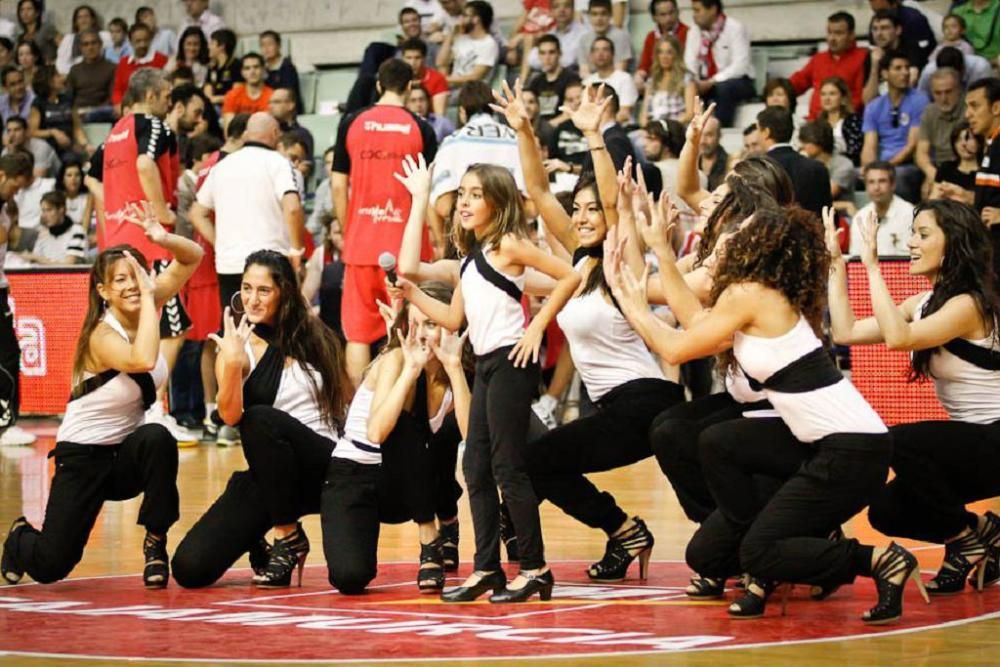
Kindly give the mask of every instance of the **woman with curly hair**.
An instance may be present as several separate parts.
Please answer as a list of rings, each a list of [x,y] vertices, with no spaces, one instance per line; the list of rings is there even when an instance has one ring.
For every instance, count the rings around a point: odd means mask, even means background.
[[[712,437],[702,436],[701,455],[706,478],[719,508],[717,520],[704,523],[687,548],[701,563],[716,561],[722,573],[745,570],[751,577],[744,596],[728,608],[732,617],[760,617],[776,582],[809,583],[826,587],[853,581],[858,575],[875,579],[878,603],[861,617],[866,623],[881,624],[897,620],[902,615],[902,593],[907,580],[914,577],[921,591],[917,558],[894,543],[883,551],[851,539],[830,540],[828,533],[863,509],[884,485],[891,453],[891,437],[877,414],[835,366],[818,336],[825,300],[830,258],[819,221],[805,211],[768,208],[756,212],[753,219],[729,239],[715,275],[710,307],[684,331],[675,330],[650,315],[644,285],[626,266],[613,271],[611,283],[626,316],[650,347],[672,364],[722,351],[726,369],[742,368],[752,387],[762,390],[801,447],[800,461],[787,461],[789,448],[776,441],[774,429],[750,419],[714,427]],[[780,473],[792,466],[792,474],[765,506],[755,504],[754,475]],[[648,234],[658,231],[639,224]]]
[[[879,269],[875,218],[868,220],[862,229],[864,248],[861,258],[866,268],[874,316],[856,321],[847,296],[846,269],[830,218],[826,219],[828,247],[834,258],[829,294],[834,340],[844,344],[886,343],[890,348],[911,351],[911,380],[932,378],[938,398],[950,416],[950,421],[927,421],[894,426],[892,466],[896,476],[872,504],[868,514],[873,526],[887,535],[945,544],[945,563],[927,586],[931,594],[958,593],[972,572],[977,571],[977,587],[1000,580],[1000,517],[990,511],[981,516],[966,510],[965,504],[1000,495],[1000,487],[995,464],[1000,446],[1000,332],[998,328],[999,303],[988,231],[972,208],[948,200],[932,200],[916,207],[910,244],[910,274],[928,278],[932,287],[895,305]]]

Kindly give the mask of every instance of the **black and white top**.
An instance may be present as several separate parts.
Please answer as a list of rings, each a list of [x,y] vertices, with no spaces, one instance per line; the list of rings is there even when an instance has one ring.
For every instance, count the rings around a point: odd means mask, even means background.
[[[465,314],[468,323],[469,339],[476,356],[482,356],[501,348],[514,345],[524,336],[526,315],[521,300],[526,279],[525,272],[518,276],[509,276],[498,271],[488,259],[489,246],[485,246],[474,251],[463,260],[461,266],[461,283]]]
[[[840,374],[806,319],[802,317],[787,333],[770,338],[747,335],[741,332],[735,333],[733,349],[737,361],[744,371],[753,389],[760,389],[798,440],[808,443],[815,442],[827,436],[840,433],[886,433],[887,429],[879,416],[849,381]]]

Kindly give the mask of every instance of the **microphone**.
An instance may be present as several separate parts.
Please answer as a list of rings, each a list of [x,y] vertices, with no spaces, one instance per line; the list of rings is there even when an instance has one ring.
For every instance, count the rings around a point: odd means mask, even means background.
[[[380,268],[385,272],[388,279],[393,285],[397,285],[397,279],[396,268],[397,264],[396,257],[391,253],[386,251],[380,254],[378,261]]]

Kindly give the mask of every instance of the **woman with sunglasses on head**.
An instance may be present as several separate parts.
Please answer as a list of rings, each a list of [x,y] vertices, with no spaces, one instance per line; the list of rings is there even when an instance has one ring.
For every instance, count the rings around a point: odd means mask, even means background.
[[[973,209],[955,202],[934,199],[916,207],[910,241],[910,274],[927,278],[932,288],[895,303],[882,276],[877,255],[877,219],[868,219],[861,230],[864,249],[861,257],[867,272],[873,316],[856,321],[848,298],[846,269],[830,216],[826,215],[827,245],[834,258],[829,293],[832,330],[835,342],[852,345],[880,343],[911,353],[911,380],[933,379],[938,398],[950,416],[950,421],[927,421],[894,426],[892,467],[896,476],[870,506],[868,519],[881,533],[945,545],[944,565],[926,587],[931,594],[959,593],[974,571],[976,588],[1000,580],[1000,517],[990,511],[980,516],[966,509],[965,504],[1000,495],[996,464],[1000,459],[1000,306],[993,266],[989,232]]]
[[[143,227],[149,240],[169,252],[175,260],[154,278],[143,255],[129,245],[109,248],[99,254],[90,272],[88,306],[74,358],[72,393],[51,454],[56,464],[42,529],[37,530],[22,516],[13,523],[4,546],[1,571],[6,581],[17,584],[25,572],[41,584],[65,579],[82,557],[90,532],[105,501],[129,499],[144,494],[137,522],[145,527],[143,580],[147,588],[164,588],[169,578],[166,544],[167,531],[180,516],[176,481],[178,460],[176,440],[160,425],[143,423],[146,409],[155,401],[157,388],[167,380],[167,365],[159,350],[159,309],[181,289],[202,259],[202,249],[191,241],[164,231],[150,211],[133,206],[124,211],[123,219]]]
[[[218,383],[218,413],[224,423],[241,427],[243,449],[249,469],[233,473],[224,492],[190,530],[176,550],[173,560],[174,578],[185,588],[211,585],[243,555],[249,552],[254,573],[253,582],[260,587],[288,587],[297,567],[300,575],[311,546],[299,520],[304,515],[318,513],[327,464],[334,448],[350,394],[341,345],[334,333],[312,314],[299,289],[297,277],[287,257],[273,250],[258,250],[247,257],[237,297],[244,313],[237,326],[228,307],[224,316],[224,336],[209,335],[220,346],[215,366]],[[274,543],[269,548],[263,537],[273,528]]]

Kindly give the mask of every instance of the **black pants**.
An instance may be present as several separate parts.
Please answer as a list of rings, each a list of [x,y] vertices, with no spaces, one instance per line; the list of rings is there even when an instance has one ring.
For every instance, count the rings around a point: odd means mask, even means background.
[[[21,350],[15,333],[13,313],[8,302],[9,289],[0,287],[0,428],[15,424],[18,416],[20,393],[19,389],[20,365]]]
[[[474,566],[476,570],[495,571],[500,569],[499,503],[497,485],[510,512],[517,537],[522,569],[530,570],[542,567],[545,563],[537,500],[527,470],[524,457],[532,398],[539,382],[539,369],[536,363],[524,368],[515,368],[507,358],[511,348],[505,347],[477,358],[475,379],[463,465],[474,525],[476,548]]]
[[[41,532],[27,525],[8,536],[5,548],[19,567],[39,583],[51,583],[66,577],[80,560],[91,530],[105,501],[127,500],[143,494],[137,522],[153,534],[164,535],[179,517],[179,501],[176,483],[178,458],[176,441],[162,425],[150,424],[139,428],[118,445],[82,445],[61,441],[50,454],[55,460],[55,471],[47,504],[44,523]]]
[[[651,421],[668,406],[684,401],[684,389],[675,383],[654,379],[641,379],[626,383],[610,391],[597,402],[597,411],[594,415],[576,420],[546,433],[542,438],[529,444],[526,457],[538,502],[547,499],[572,517],[590,527],[602,529],[610,536],[628,519],[610,493],[599,491],[583,474],[610,470],[638,462],[651,455],[648,433]]]
[[[319,512],[322,487],[335,443],[319,435],[286,413],[269,406],[253,406],[244,412],[241,428],[244,450],[250,469],[233,473],[223,493],[190,530],[178,546],[172,560],[173,575],[179,584],[188,588],[208,586],[217,580],[274,526],[293,523],[303,516]]]
[[[892,466],[896,476],[873,501],[869,510],[869,519],[875,528],[886,535],[904,537],[930,542],[941,543],[960,534],[967,527],[976,528],[977,516],[964,508],[968,503],[1000,495],[1000,421],[987,425],[953,421],[936,421],[899,425],[892,428],[893,444]]]

